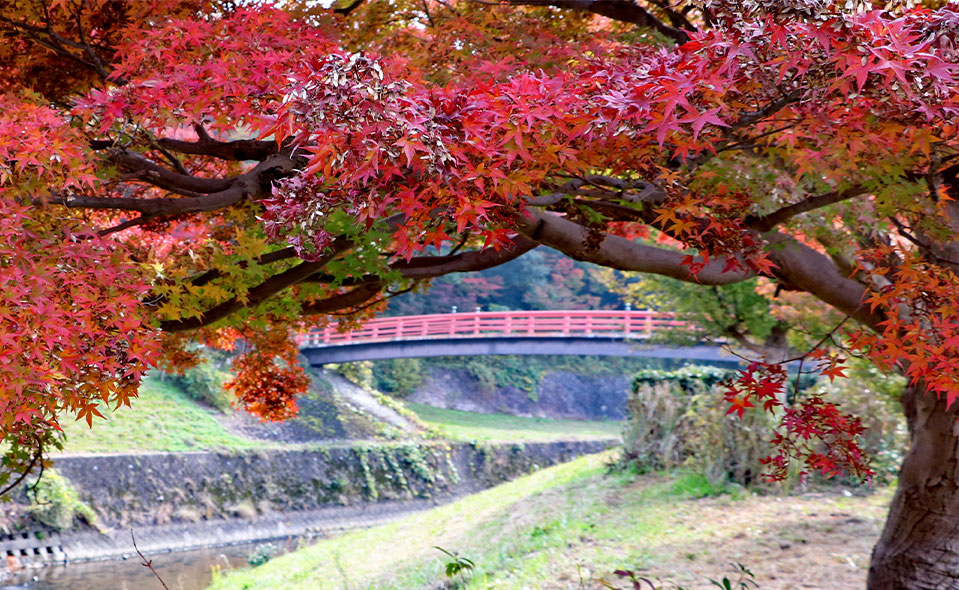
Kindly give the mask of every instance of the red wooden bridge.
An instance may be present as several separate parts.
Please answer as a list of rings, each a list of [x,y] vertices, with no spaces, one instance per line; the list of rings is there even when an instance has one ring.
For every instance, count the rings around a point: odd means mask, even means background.
[[[720,355],[717,346],[670,347],[640,345],[655,334],[687,326],[672,313],[643,310],[633,311],[606,311],[557,310],[551,311],[476,312],[375,318],[356,330],[339,332],[336,323],[299,335],[300,348],[313,365],[341,362],[395,358],[505,354],[559,354],[660,357],[716,362],[730,362],[734,360]]]
[[[612,336],[622,339],[648,339],[656,332],[685,326],[684,322],[676,319],[674,314],[654,311],[593,311],[562,310],[550,311],[473,312],[376,318],[367,322],[360,329],[340,333],[335,322],[321,330],[313,330],[300,336],[300,347],[328,346],[369,342],[408,340],[491,337],[605,337]]]

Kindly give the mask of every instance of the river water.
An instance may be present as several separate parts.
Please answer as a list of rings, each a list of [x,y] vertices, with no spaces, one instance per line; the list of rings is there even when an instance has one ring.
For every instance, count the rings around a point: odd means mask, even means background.
[[[160,583],[137,556],[124,560],[80,563],[47,567],[19,572],[13,578],[0,581],[0,590],[162,590]],[[253,543],[208,549],[149,555],[153,566],[170,590],[201,590],[209,586],[212,576],[211,569],[218,566],[221,570],[248,568],[248,556],[262,543]],[[301,544],[298,539],[272,542],[279,549],[278,554],[297,548]]]

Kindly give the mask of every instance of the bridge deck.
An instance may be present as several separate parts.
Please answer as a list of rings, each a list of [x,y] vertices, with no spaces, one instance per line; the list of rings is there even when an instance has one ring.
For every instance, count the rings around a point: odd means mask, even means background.
[[[613,337],[631,339],[647,339],[658,331],[685,327],[687,323],[676,319],[673,314],[646,310],[630,311],[560,311],[475,312],[376,318],[367,322],[360,329],[339,333],[337,324],[333,323],[322,329],[311,331],[300,336],[301,346],[320,347],[359,343],[403,340],[420,340],[437,338],[520,337],[542,336]]]
[[[689,326],[669,313],[640,310],[635,311],[558,311],[458,313],[378,318],[353,331],[339,332],[335,323],[300,335],[300,349],[313,365],[364,360],[442,356],[529,355],[584,355],[669,358],[715,363],[737,362],[735,358],[723,353],[717,345],[682,347],[641,344],[658,332]]]

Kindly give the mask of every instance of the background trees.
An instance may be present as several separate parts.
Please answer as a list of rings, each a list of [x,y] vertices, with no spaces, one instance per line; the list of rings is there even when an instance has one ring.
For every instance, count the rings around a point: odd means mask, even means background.
[[[914,437],[886,532],[875,552],[872,587],[933,587],[959,572],[959,555],[950,539],[959,508],[952,402],[959,393],[955,304],[958,212],[955,200],[956,12],[951,5],[932,8],[853,2],[800,3],[720,0],[698,3],[566,2],[386,2],[359,0],[325,9],[297,2],[269,5],[170,0],[157,3],[38,0],[0,3],[0,79],[8,90],[0,110],[0,178],[4,224],[14,246],[2,253],[4,368],[9,387],[2,426],[12,468],[36,462],[64,413],[93,417],[99,402],[122,406],[151,361],[179,368],[195,362],[191,341],[226,347],[244,340],[233,386],[242,404],[268,418],[289,416],[304,382],[294,363],[289,330],[337,313],[359,320],[423,279],[498,266],[543,244],[579,260],[712,286],[766,276],[779,291],[805,293],[844,316],[821,337],[910,377],[904,400]],[[829,471],[858,463],[847,442],[852,422],[833,406],[802,399],[783,427],[785,448],[808,436],[822,440],[824,452],[801,454],[813,468]],[[760,362],[734,384],[728,400],[739,410],[774,399],[786,384],[777,364]],[[808,359],[833,376],[841,374],[842,358],[819,345]],[[24,289],[25,276],[50,277],[45,291]]]

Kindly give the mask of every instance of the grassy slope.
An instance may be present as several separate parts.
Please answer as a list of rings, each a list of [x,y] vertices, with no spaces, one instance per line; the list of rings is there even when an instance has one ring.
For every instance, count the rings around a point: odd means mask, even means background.
[[[133,401],[132,408],[123,407],[114,412],[104,412],[107,420],[95,420],[92,430],[83,421],[64,424],[67,440],[64,452],[72,453],[149,451],[185,451],[256,448],[281,445],[246,438],[231,432],[217,420],[217,411],[197,404],[172,384],[148,377],[141,387],[139,398]],[[620,435],[620,424],[615,422],[586,422],[524,418],[502,415],[489,415],[440,409],[414,404],[409,405],[424,422],[447,435],[451,440],[526,441],[615,437]]]
[[[262,447],[264,443],[243,438],[230,432],[215,419],[216,411],[199,406],[176,388],[155,378],[147,378],[141,387],[138,399],[132,401],[132,408],[123,407],[114,412],[104,412],[107,420],[95,420],[91,430],[84,421],[64,424],[67,440],[64,451],[70,453],[96,452],[161,451],[191,451],[213,449],[232,449]]]
[[[440,587],[445,559],[433,546],[438,545],[472,559],[478,566],[467,588],[597,588],[597,579],[615,580],[610,572],[622,568],[641,570],[644,576],[672,581],[690,589],[710,587],[708,580],[731,572],[730,562],[741,562],[755,570],[762,589],[818,587],[836,590],[862,587],[869,552],[888,502],[888,493],[848,498],[835,494],[785,498],[742,494],[710,497],[714,492],[703,479],[688,475],[680,477],[605,475],[604,464],[610,453],[585,457],[528,476],[447,505],[382,526],[325,540],[251,570],[230,573],[215,582],[210,590],[407,589]]]
[[[407,403],[407,407],[416,413],[423,422],[438,429],[452,440],[532,441],[539,440],[569,440],[573,439],[621,437],[622,423],[614,421],[592,421],[558,420],[519,417],[501,414],[483,414],[438,408],[421,404]]]

